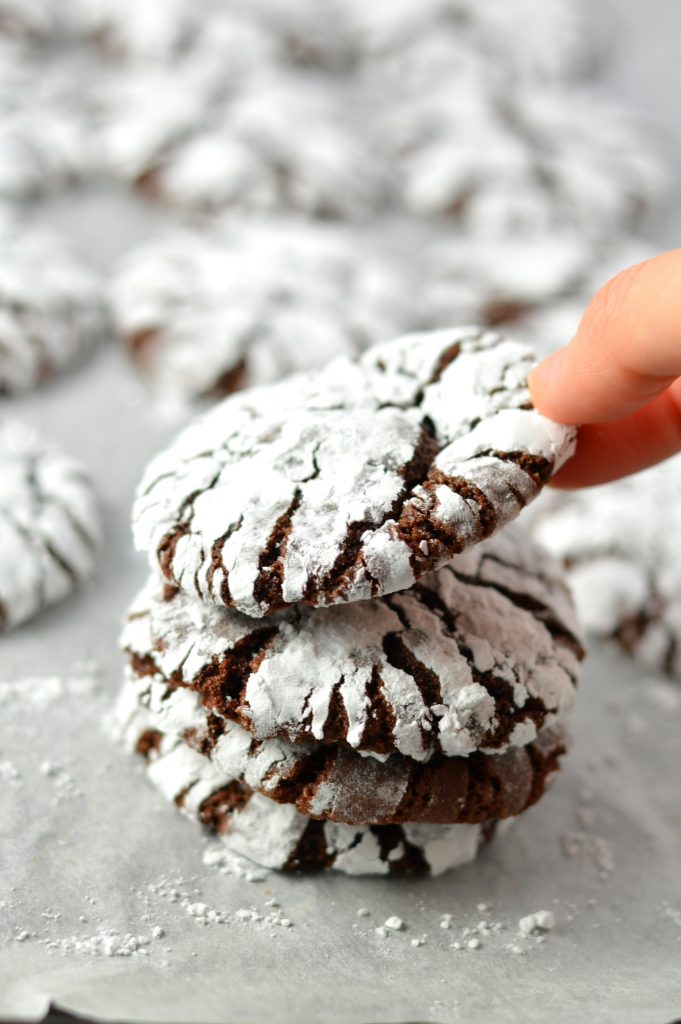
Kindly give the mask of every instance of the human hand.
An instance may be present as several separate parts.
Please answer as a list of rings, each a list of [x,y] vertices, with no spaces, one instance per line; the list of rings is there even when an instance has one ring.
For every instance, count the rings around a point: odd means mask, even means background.
[[[602,483],[631,474],[681,451],[681,248],[663,254],[623,271],[601,288],[587,308],[574,338],[565,348],[545,359],[531,375],[529,383],[534,404],[543,414],[559,422],[581,424],[576,455],[553,477],[558,487],[573,488]]]

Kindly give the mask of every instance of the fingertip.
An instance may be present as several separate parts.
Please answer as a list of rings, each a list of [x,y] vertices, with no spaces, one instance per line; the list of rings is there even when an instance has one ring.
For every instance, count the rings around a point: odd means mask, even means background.
[[[560,388],[559,382],[564,361],[564,350],[559,350],[546,358],[532,371],[528,379],[528,384],[533,404],[537,410],[550,418],[561,419],[556,415],[557,407],[555,397]]]

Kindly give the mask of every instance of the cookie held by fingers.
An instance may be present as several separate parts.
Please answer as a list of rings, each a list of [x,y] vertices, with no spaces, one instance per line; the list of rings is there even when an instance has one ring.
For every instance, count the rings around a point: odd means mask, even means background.
[[[259,617],[297,603],[321,606],[370,598],[407,588],[426,573],[505,526],[529,503],[573,450],[574,430],[546,419],[532,408],[525,381],[534,357],[530,349],[491,332],[460,328],[403,337],[371,348],[356,361],[340,358],[324,369],[230,397],[191,424],[148,468],[137,494],[133,517],[136,544],[173,584],[204,601]]]

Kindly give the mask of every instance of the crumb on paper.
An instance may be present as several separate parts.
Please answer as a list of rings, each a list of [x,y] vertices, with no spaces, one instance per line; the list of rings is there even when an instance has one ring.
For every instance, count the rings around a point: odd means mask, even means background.
[[[555,916],[552,911],[544,910],[543,909],[523,917],[519,920],[518,925],[519,931],[526,936],[539,933],[552,931],[555,927],[556,921]]]

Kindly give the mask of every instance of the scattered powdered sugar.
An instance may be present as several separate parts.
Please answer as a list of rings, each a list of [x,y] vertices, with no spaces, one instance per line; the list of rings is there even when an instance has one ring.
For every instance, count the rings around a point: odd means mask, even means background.
[[[235,911],[227,911],[213,907],[202,896],[201,890],[192,881],[164,876],[156,883],[149,883],[144,890],[139,890],[138,895],[149,908],[152,902],[159,899],[178,907],[194,924],[202,927],[214,925],[227,926],[237,926],[247,924],[255,925],[260,929],[289,929],[293,927],[293,921],[284,914],[278,901],[273,898],[266,899],[264,911],[252,906],[239,908]],[[204,857],[204,863],[222,868],[222,861],[214,856],[213,849],[209,848]],[[230,860],[226,858],[227,873],[232,875]],[[237,877],[250,881],[256,880],[239,873]],[[159,937],[165,934],[165,930],[159,927]]]
[[[13,763],[7,760],[0,761],[0,781],[5,784],[17,787],[22,786],[22,778],[20,772]]]
[[[668,906],[664,908],[664,913],[665,917],[669,918],[675,925],[681,929],[681,910]]]
[[[63,765],[49,761],[43,761],[40,766],[40,772],[44,776],[51,782],[54,788],[54,802],[58,804],[66,799],[83,795],[81,790],[74,779]]]
[[[134,935],[130,933],[121,933],[111,929],[102,928],[90,935],[79,934],[49,941],[43,940],[48,952],[60,952],[64,955],[75,954],[93,957],[129,957],[145,956],[149,954],[149,948],[153,939],[153,935],[147,934]]]
[[[203,853],[203,861],[204,865],[217,868],[221,873],[241,878],[248,882],[262,882],[270,875],[268,869],[257,866],[243,857],[227,849],[223,845],[216,843],[211,843]]]
[[[563,834],[561,842],[565,856],[572,859],[581,856],[586,856],[594,864],[597,869],[599,877],[606,878],[611,874],[616,865],[614,851],[610,842],[603,837],[592,835],[585,831],[575,831]]]
[[[522,935],[526,936],[534,934],[538,932],[548,932],[554,929],[556,922],[555,916],[553,912],[546,910],[540,910],[523,917],[519,920],[518,925],[519,930]]]
[[[596,868],[600,878],[605,879],[611,875],[616,865],[615,853],[611,842],[604,837],[593,833],[589,831],[597,819],[597,814],[592,802],[592,794],[587,788],[581,791],[576,811],[576,817],[579,828],[565,833],[561,837],[561,844],[565,857],[572,859],[584,857],[593,863]]]
[[[439,913],[434,935],[434,944],[441,947],[447,933],[455,929],[455,917],[463,922],[457,926],[458,936],[452,941],[446,936],[446,947],[457,952],[479,951],[489,946],[490,952],[502,951],[514,955],[526,955],[543,943],[548,935],[556,926],[556,916],[552,911],[543,909],[523,916],[514,924],[513,919],[506,916],[491,917],[490,903],[480,901],[475,909],[486,917],[463,925],[466,916],[470,919],[471,912],[461,910],[456,915],[450,912]],[[410,931],[418,933],[407,940],[408,947],[419,948],[427,944],[429,937],[428,922],[416,920],[408,924],[404,919],[396,915],[390,915],[379,927],[373,927],[363,933],[368,937],[376,935],[383,939]],[[515,941],[504,942],[503,937],[517,927],[518,935]],[[362,907],[355,913],[359,918],[374,916],[368,908]],[[574,913],[566,914],[565,921],[574,922]],[[355,921],[352,926],[354,932],[361,926]],[[426,930],[419,929],[425,924]],[[681,925],[681,913],[678,921]]]
[[[61,701],[67,697],[85,697],[97,694],[100,687],[99,683],[100,669],[96,662],[89,661],[75,664],[72,675],[65,677],[60,676],[30,677],[14,680],[0,680],[0,706],[4,707],[13,704],[27,706],[37,706],[42,708]]]

